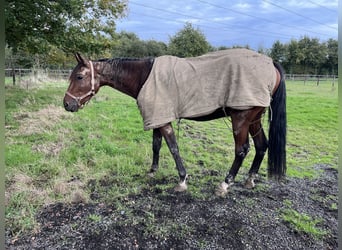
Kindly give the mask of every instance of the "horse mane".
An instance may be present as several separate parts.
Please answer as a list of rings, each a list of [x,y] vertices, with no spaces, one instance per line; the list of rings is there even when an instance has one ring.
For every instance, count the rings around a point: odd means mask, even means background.
[[[104,58],[93,61],[95,62],[99,62],[104,63],[108,65],[110,65],[110,69],[112,70],[115,69],[116,71],[116,75],[120,74],[122,69],[122,67],[125,63],[142,61],[145,62],[150,62],[152,65],[153,63],[154,57],[140,58],[121,57],[117,58]],[[104,68],[106,68],[105,66]],[[107,69],[108,71],[108,68]]]
[[[106,62],[112,64],[118,64],[126,62],[143,61],[147,61],[155,59],[153,57],[141,58],[137,58],[123,57],[119,57],[117,58],[104,58],[96,60],[98,62]]]
[[[120,57],[118,58],[104,58],[96,60],[94,60],[94,62],[98,62],[102,64],[102,70],[101,74],[104,75],[110,75],[113,80],[115,79],[115,81],[120,82],[121,75],[127,73],[126,69],[134,69],[135,65],[129,62],[143,62],[147,64],[151,67],[152,67],[154,61],[154,57],[138,58]]]

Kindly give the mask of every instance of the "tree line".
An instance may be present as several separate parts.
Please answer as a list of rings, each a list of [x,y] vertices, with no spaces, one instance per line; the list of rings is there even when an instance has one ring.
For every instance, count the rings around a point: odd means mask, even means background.
[[[187,22],[182,29],[169,38],[169,43],[152,40],[141,40],[136,34],[124,31],[119,33],[115,32],[115,20],[124,16],[127,9],[127,0],[86,0],[56,1],[46,0],[26,1],[8,0],[5,6],[5,22],[6,42],[5,57],[6,67],[15,67],[72,68],[75,64],[73,52],[80,52],[91,58],[134,57],[155,57],[168,54],[183,57],[197,56],[216,50],[229,49],[225,46],[215,47],[211,46],[202,31]],[[282,64],[288,74],[337,74],[337,64],[338,44],[337,40],[331,39],[323,43],[317,38],[312,38],[305,36],[300,39],[284,43],[276,41],[270,49],[259,48],[258,52],[268,55]],[[233,47],[241,47],[250,48],[247,44]]]
[[[283,66],[288,74],[297,74],[301,73],[308,74],[330,74],[334,75],[337,74],[338,62],[338,40],[330,39],[325,42],[321,42],[316,38],[310,38],[305,36],[299,40],[291,40],[290,42],[283,44],[279,41],[276,41],[268,52],[268,55],[274,59],[272,60],[279,61]]]

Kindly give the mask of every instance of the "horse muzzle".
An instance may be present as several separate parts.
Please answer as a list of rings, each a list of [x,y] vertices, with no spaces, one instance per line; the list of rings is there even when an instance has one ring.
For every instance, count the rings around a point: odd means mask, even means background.
[[[70,101],[66,101],[64,98],[64,102],[63,100],[65,110],[71,112],[77,112],[79,108],[78,102],[76,100],[72,99]]]

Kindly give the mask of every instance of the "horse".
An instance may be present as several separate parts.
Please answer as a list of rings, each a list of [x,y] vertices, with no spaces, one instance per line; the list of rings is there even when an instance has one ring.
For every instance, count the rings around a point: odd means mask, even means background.
[[[285,177],[286,171],[286,93],[284,71],[280,64],[272,61],[270,72],[274,74],[273,87],[270,91],[270,100],[268,105],[258,106],[235,107],[223,106],[209,112],[194,116],[176,117],[180,119],[188,119],[198,121],[207,121],[230,116],[235,145],[235,154],[233,162],[223,181],[215,190],[215,194],[219,196],[225,196],[233,184],[240,167],[250,148],[249,135],[253,139],[255,150],[255,155],[249,171],[244,186],[249,189],[254,188],[259,169],[268,149],[268,177],[280,181]],[[90,60],[78,53],[74,53],[77,63],[69,78],[70,84],[65,94],[63,102],[66,111],[75,112],[84,107],[99,90],[102,86],[109,86],[137,100],[150,76],[151,72],[159,57],[153,58],[121,58]],[[152,163],[148,174],[152,176],[158,170],[159,154],[163,138],[164,138],[178,170],[179,182],[174,189],[177,192],[187,191],[187,182],[188,176],[181,157],[174,130],[171,121],[146,129],[153,129],[152,146]],[[267,140],[262,124],[262,118],[268,107],[269,113],[269,129]],[[217,73],[221,77],[235,73],[223,65],[223,69]],[[252,78],[252,82],[247,84],[246,91],[256,79]],[[167,79],[168,84],[173,84],[172,79]],[[156,98],[155,93],[150,94],[150,98]],[[169,103],[165,103],[167,111]],[[242,72],[238,72],[239,78]],[[204,91],[211,91],[208,88]],[[167,58],[172,56],[163,56]],[[181,60],[180,58],[172,57]]]

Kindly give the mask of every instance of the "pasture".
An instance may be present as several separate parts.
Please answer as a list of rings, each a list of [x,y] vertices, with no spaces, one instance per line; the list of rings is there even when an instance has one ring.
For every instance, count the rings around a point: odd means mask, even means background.
[[[255,189],[250,191],[241,188],[254,155],[253,146],[237,176],[236,184],[226,198],[214,197],[214,189],[224,178],[233,160],[234,154],[234,144],[229,118],[206,122],[197,122],[182,120],[173,124],[176,131],[181,155],[190,176],[188,191],[184,194],[173,193],[173,188],[179,178],[173,160],[164,142],[160,154],[160,167],[154,179],[147,176],[152,159],[152,131],[143,131],[142,119],[134,99],[109,88],[103,88],[84,109],[76,113],[68,113],[63,109],[62,100],[67,87],[65,82],[52,83],[29,90],[6,85],[5,143],[6,185],[6,245],[28,249],[33,246],[55,248],[59,247],[92,249],[96,246],[106,249],[112,246],[128,249],[157,249],[181,246],[185,249],[223,249],[236,246],[269,249],[275,246],[279,249],[286,244],[297,249],[332,249],[337,248],[337,165],[338,155],[337,116],[338,110],[337,87],[325,82],[319,84],[287,81],[288,140],[287,145],[287,180],[282,186],[266,179],[266,160],[262,163],[259,180]],[[267,130],[267,114],[263,123]]]

